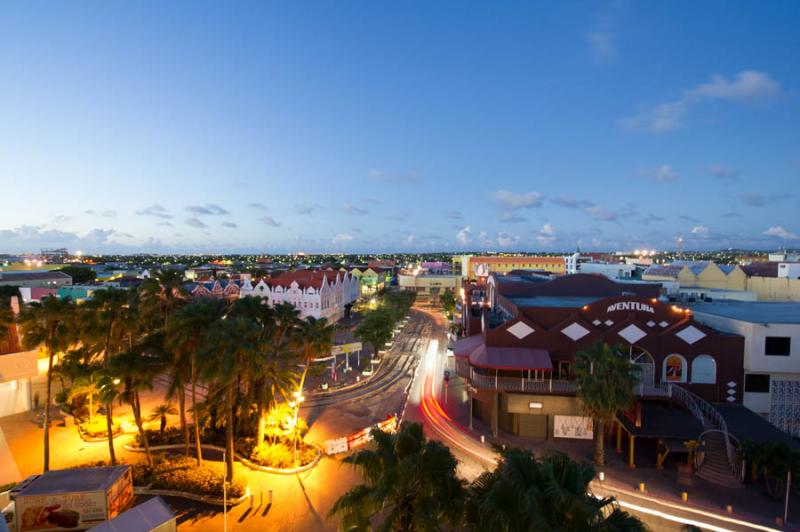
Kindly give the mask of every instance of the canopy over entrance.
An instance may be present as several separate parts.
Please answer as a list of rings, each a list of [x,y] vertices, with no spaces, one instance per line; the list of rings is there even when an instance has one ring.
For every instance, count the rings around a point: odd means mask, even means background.
[[[478,367],[505,370],[531,370],[552,371],[553,367],[548,350],[532,348],[518,348],[486,346],[482,335],[474,335],[456,342],[454,349],[454,356],[468,358],[471,365]]]

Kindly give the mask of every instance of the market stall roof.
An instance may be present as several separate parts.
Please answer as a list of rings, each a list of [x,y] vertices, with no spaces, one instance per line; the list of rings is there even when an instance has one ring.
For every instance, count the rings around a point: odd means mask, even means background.
[[[132,508],[110,520],[91,528],[89,532],[149,532],[158,529],[165,524],[176,519],[170,508],[160,496],[156,496]]]

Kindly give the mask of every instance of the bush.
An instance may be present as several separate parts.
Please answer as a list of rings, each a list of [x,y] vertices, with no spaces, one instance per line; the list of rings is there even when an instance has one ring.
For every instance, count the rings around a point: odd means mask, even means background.
[[[135,485],[150,485],[156,489],[163,489],[183,491],[199,495],[219,498],[223,498],[223,489],[224,475],[220,472],[207,466],[198,468],[194,458],[183,456],[154,456],[154,463],[152,467],[142,464],[135,465],[133,475]],[[241,482],[235,480],[229,487],[228,496],[235,498],[242,496],[245,490]]]
[[[12,489],[19,483],[16,482],[13,482],[9,483],[0,485],[0,493],[3,493]]]
[[[91,423],[88,420],[81,423],[80,427],[86,436],[94,438],[107,437],[107,425],[106,416],[102,414],[96,414]],[[115,435],[121,430],[120,425],[118,421],[112,421],[112,429]]]
[[[153,446],[158,445],[184,444],[184,438],[183,431],[181,431],[180,427],[169,427],[165,429],[163,438],[158,430],[147,429],[145,432],[149,445]],[[190,443],[194,443],[194,433],[193,426],[189,426]],[[137,432],[135,439],[136,445],[142,447],[141,435]]]
[[[294,449],[291,444],[283,443],[275,443],[271,444],[266,442],[254,448],[250,456],[253,461],[263,466],[281,469],[286,469],[295,467],[294,454]],[[298,460],[297,467],[311,463],[317,457],[317,449],[314,447],[303,442],[299,442],[297,454]]]

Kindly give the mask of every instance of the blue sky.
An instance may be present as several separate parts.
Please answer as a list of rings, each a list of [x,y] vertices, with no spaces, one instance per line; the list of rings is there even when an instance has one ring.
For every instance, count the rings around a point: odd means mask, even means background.
[[[87,252],[183,251],[258,252],[318,251],[537,250],[671,248],[683,237],[685,249],[800,246],[800,31],[800,2],[475,2],[319,2],[3,3],[0,13],[0,252],[36,251],[43,246],[63,245]]]

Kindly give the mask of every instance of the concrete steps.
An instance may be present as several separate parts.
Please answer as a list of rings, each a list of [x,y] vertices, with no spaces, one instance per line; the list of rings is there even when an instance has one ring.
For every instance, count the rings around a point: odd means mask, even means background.
[[[711,432],[705,435],[705,454],[703,462],[697,473],[699,477],[716,484],[732,488],[738,488],[743,489],[744,485],[735,477],[729,466],[725,444],[724,437],[720,432]]]

